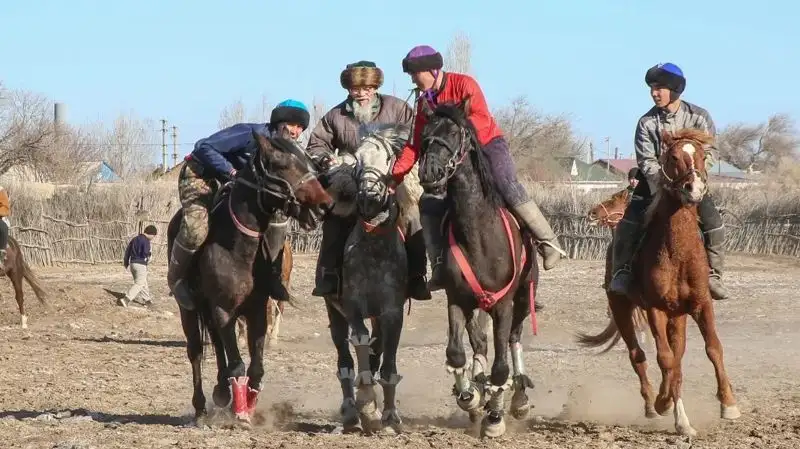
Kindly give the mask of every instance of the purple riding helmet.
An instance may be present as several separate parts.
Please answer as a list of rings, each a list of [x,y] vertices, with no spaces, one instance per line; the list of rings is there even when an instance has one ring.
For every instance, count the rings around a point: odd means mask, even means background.
[[[441,54],[431,47],[426,45],[420,45],[411,49],[402,61],[402,65],[404,73],[412,74],[422,72],[430,72],[436,78],[437,78],[443,66],[443,58]],[[420,93],[432,106],[436,104],[434,89],[428,89]]]

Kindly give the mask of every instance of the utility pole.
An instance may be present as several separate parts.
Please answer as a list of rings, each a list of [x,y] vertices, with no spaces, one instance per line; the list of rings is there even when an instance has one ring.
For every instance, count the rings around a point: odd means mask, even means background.
[[[167,168],[167,151],[166,136],[167,130],[166,125],[167,121],[165,119],[161,119],[162,129],[161,127],[162,137],[162,172],[166,174]]]
[[[590,141],[589,144],[589,164],[593,163],[595,159],[594,158],[594,147],[593,142]]]
[[[606,145],[607,159],[609,162],[611,158],[610,147],[610,137],[606,137],[605,139]],[[607,165],[607,173],[610,174],[610,163],[605,165]]]
[[[177,165],[178,153],[177,146],[178,148],[177,131],[177,126],[173,125],[172,127],[173,149],[173,167]]]

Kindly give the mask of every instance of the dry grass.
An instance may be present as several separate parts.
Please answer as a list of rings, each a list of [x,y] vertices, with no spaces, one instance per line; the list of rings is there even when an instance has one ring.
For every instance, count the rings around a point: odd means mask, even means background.
[[[164,181],[83,187],[57,186],[51,195],[23,184],[8,186],[12,202],[12,233],[20,242],[30,263],[37,265],[55,265],[67,263],[119,263],[127,242],[148,224],[155,224],[160,231],[153,243],[153,262],[162,264],[166,262],[166,226],[179,205],[174,179]],[[728,228],[727,249],[731,251],[755,254],[774,254],[800,256],[800,190],[766,186],[752,189],[717,189],[713,191]],[[615,190],[600,190],[587,193],[565,187],[546,187],[529,183],[528,190],[548,217],[571,259],[602,259],[612,236],[607,229],[590,227],[584,215],[591,207],[610,196]],[[321,240],[321,229],[308,233],[300,231],[294,222],[290,237],[296,253],[312,253],[318,251]]]

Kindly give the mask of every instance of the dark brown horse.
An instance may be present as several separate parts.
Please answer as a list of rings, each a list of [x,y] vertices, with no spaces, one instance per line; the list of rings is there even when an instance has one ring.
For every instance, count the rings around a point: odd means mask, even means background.
[[[525,373],[521,340],[522,324],[532,310],[539,275],[536,252],[529,234],[522,232],[499,194],[473,127],[468,118],[469,99],[459,104],[439,104],[434,111],[426,111],[430,118],[423,131],[422,153],[419,168],[420,182],[426,192],[434,194],[446,192],[444,200],[448,210],[443,229],[450,243],[450,251],[443,254],[449,325],[447,352],[447,368],[455,377],[454,391],[459,406],[473,417],[480,408],[482,392],[475,380],[478,374],[473,368],[471,379],[467,372],[467,361],[462,341],[465,329],[469,329],[469,338],[475,352],[474,364],[486,364],[486,341],[483,328],[476,323],[481,317],[473,312],[479,307],[492,318],[494,335],[494,359],[486,388],[488,397],[486,405],[487,413],[482,422],[482,433],[490,438],[505,434],[504,397],[506,390],[514,389],[510,412],[518,419],[526,416],[530,408],[525,390],[534,386]],[[509,346],[512,356],[513,373],[509,364]]]
[[[697,434],[688,419],[681,396],[681,388],[683,380],[682,361],[686,345],[686,316],[692,315],[705,341],[706,353],[714,367],[718,387],[717,396],[721,404],[721,418],[736,419],[740,414],[723,361],[723,350],[716,328],[709,286],[707,257],[698,228],[698,206],[708,189],[704,146],[713,142],[713,137],[702,131],[685,129],[674,134],[662,133],[661,177],[657,190],[645,218],[646,234],[633,263],[637,295],[630,297],[608,293],[608,297],[613,317],[606,329],[597,336],[580,335],[578,342],[585,346],[598,348],[620,334],[628,349],[630,361],[640,380],[640,390],[645,402],[645,413],[648,418],[666,414],[673,409],[676,431],[687,436]],[[646,357],[636,338],[632,317],[635,306],[643,307],[647,313],[657,352],[657,360],[662,373],[662,382],[657,398],[647,377]]]
[[[291,141],[280,138],[269,138],[253,133],[258,148],[246,168],[240,171],[229,190],[223,193],[209,216],[209,235],[195,257],[187,279],[195,297],[196,311],[180,309],[182,325],[187,339],[187,354],[192,365],[194,393],[192,401],[197,419],[206,415],[206,401],[202,387],[201,361],[203,353],[203,334],[207,331],[215,350],[218,370],[217,381],[212,395],[216,406],[225,407],[230,403],[236,419],[248,424],[254,412],[264,373],[263,360],[267,316],[266,309],[271,273],[268,261],[261,249],[263,235],[275,213],[279,211],[297,220],[305,230],[316,226],[319,205],[330,202],[330,198],[321,186],[308,156]],[[236,324],[240,315],[247,321],[247,339],[251,362],[246,371],[237,345]],[[168,251],[170,251],[180,225],[180,210],[171,220],[168,230]]]
[[[266,303],[267,315],[267,346],[277,344],[278,340],[280,326],[284,312],[285,302],[277,301],[269,296]],[[291,273],[293,266],[293,255],[291,247],[291,242],[287,239],[284,244],[282,262],[281,283],[288,292],[290,285]],[[244,317],[239,317],[239,339],[245,339],[245,322]]]
[[[47,296],[38,279],[28,265],[23,256],[18,243],[14,238],[9,236],[8,245],[6,255],[4,262],[4,269],[0,274],[3,274],[9,278],[15,291],[15,297],[21,318],[21,328],[27,329],[27,315],[25,311],[24,302],[23,279],[28,283],[41,303],[46,305]]]

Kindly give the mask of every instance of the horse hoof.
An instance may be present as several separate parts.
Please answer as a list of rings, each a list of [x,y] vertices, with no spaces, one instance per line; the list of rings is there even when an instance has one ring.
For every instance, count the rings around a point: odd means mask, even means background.
[[[28,327],[27,322],[27,318],[29,318],[25,315],[22,315],[21,318],[21,328],[23,329],[27,329]]]
[[[514,418],[518,420],[525,419],[528,415],[531,408],[529,404],[525,404],[520,406],[514,406],[512,405],[511,409],[511,413]]]
[[[217,407],[226,408],[230,405],[232,399],[230,390],[228,386],[223,386],[218,384],[214,387],[213,391],[212,396],[214,403]]]
[[[657,399],[655,405],[655,410],[658,414],[662,416],[666,416],[670,414],[673,410],[674,406],[672,399],[661,400],[663,399]]]
[[[725,406],[727,405],[721,405],[721,419],[732,420],[739,419],[737,418],[741,417],[741,413],[737,405]]]
[[[506,427],[505,422],[502,415],[495,417],[494,418],[491,413],[485,416],[482,422],[482,427],[481,432],[484,437],[491,438],[496,438],[504,435],[506,431]]]
[[[474,390],[471,392],[467,392],[463,393],[457,397],[457,403],[460,408],[465,411],[470,412],[480,407],[481,399],[481,395],[478,390]]]
[[[367,414],[360,414],[360,420],[361,426],[367,434],[371,434],[382,430],[382,418],[380,413],[376,409],[372,412]]]
[[[649,419],[653,419],[658,417],[659,415],[653,406],[649,406],[645,407],[645,417]]]
[[[384,428],[388,427],[392,429],[395,433],[399,434],[403,432],[402,420],[396,410],[384,410],[382,414],[381,423]]]
[[[203,428],[205,426],[208,419],[208,415],[207,411],[205,408],[202,409],[195,410],[194,425],[199,428]]]
[[[676,425],[676,431],[681,435],[685,436],[694,437],[697,435],[697,431],[690,425]]]

